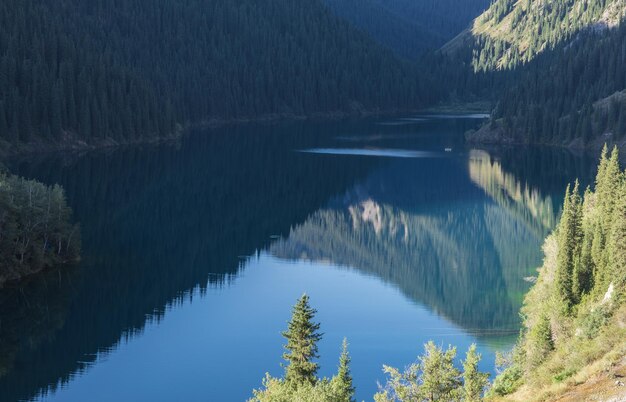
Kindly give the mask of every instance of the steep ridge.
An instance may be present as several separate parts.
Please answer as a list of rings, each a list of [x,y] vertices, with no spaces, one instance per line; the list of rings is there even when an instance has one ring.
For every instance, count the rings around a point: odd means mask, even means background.
[[[443,52],[450,52],[463,46],[469,45],[474,47],[472,63],[475,70],[482,71],[514,68],[530,61],[543,52],[555,49],[560,44],[571,41],[580,33],[586,30],[599,31],[617,27],[626,13],[626,3],[622,0],[560,0],[556,1],[534,0],[497,0],[481,15],[473,21],[471,26],[442,48]]]
[[[404,58],[415,59],[427,51],[437,49],[464,29],[477,16],[490,5],[488,0],[472,0],[460,2],[452,0],[423,0],[419,1],[403,0],[323,0],[332,11],[369,35],[380,43],[391,49]]]
[[[450,57],[462,57],[474,72],[500,78],[501,86],[492,88],[498,100],[490,121],[476,133],[471,133],[468,138],[476,142],[552,144],[580,148],[599,148],[605,143],[623,145],[626,133],[626,102],[620,91],[626,90],[626,72],[622,67],[626,62],[626,29],[622,23],[626,13],[626,3],[622,0],[562,0],[551,2],[536,0],[498,0],[474,22],[471,27],[442,48],[442,53]]]

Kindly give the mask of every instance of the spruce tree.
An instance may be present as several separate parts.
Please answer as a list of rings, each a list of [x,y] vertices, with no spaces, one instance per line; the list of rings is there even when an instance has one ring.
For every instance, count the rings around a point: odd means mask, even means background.
[[[614,209],[612,225],[607,244],[608,261],[610,269],[607,282],[613,282],[620,290],[626,283],[626,184],[623,179],[618,194],[618,200]]]
[[[581,294],[589,293],[593,286],[593,278],[595,267],[592,255],[592,251],[594,236],[595,225],[597,224],[596,215],[593,210],[594,206],[592,204],[595,200],[595,196],[587,186],[582,207],[582,243],[580,249],[580,255],[576,261],[574,277],[574,290],[580,298]]]
[[[312,321],[317,311],[310,306],[308,295],[304,294],[298,301],[293,308],[292,317],[288,324],[288,330],[281,334],[287,339],[287,343],[284,347],[286,350],[282,357],[288,362],[285,369],[285,380],[296,384],[308,383],[312,385],[316,383],[317,379],[316,374],[319,367],[317,363],[313,362],[313,359],[318,358],[318,349],[317,342],[322,339],[322,334],[319,332],[320,324]]]
[[[333,386],[335,394],[334,402],[353,402],[355,389],[353,385],[353,382],[350,370],[350,365],[351,359],[348,352],[348,344],[346,339],[344,338],[342,345],[342,352],[340,356],[337,375],[332,378],[331,385]]]
[[[572,280],[574,264],[573,258],[574,246],[573,242],[574,238],[574,212],[575,206],[572,205],[572,201],[569,184],[566,190],[562,214],[558,231],[558,247],[556,277],[556,284],[555,288],[558,300],[562,303],[566,313],[570,311],[574,301],[574,296],[572,290],[573,281]]]
[[[619,166],[619,155],[616,146],[608,159],[606,153],[606,148],[603,152],[596,181],[596,191],[598,222],[594,236],[594,243],[592,247],[592,254],[596,268],[596,275],[594,279],[596,284],[596,292],[601,292],[605,291],[608,284],[609,254],[607,244],[614,218],[614,209],[617,202],[622,180],[622,173]]]
[[[476,352],[476,345],[472,344],[466,354],[466,358],[463,362],[463,393],[464,397],[463,400],[467,402],[477,402],[481,401],[484,390],[488,383],[489,374],[478,371],[478,364],[481,359],[481,355]]]
[[[582,223],[582,216],[583,212],[578,180],[576,180],[574,188],[572,192],[570,201],[571,225],[568,242],[568,246],[571,251],[572,279],[572,303],[579,303],[582,294],[584,286],[581,282],[584,270],[581,264],[581,253],[583,236]]]

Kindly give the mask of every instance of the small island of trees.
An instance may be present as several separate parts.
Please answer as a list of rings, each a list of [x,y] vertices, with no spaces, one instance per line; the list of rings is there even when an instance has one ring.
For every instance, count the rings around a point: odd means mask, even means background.
[[[45,268],[76,261],[79,257],[80,245],[80,233],[78,225],[71,223],[72,210],[68,205],[63,189],[59,185],[47,186],[40,182],[0,172],[0,286],[9,281],[18,279],[39,272]]]

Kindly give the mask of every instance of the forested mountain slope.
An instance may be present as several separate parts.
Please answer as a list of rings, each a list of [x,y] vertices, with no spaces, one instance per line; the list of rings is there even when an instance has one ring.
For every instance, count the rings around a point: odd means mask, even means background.
[[[605,142],[618,144],[623,143],[626,138],[626,71],[626,25],[602,32],[586,32],[569,44],[560,46],[557,50],[540,56],[515,73],[516,80],[508,85],[500,97],[500,101],[492,116],[492,121],[476,133],[469,137],[474,140],[520,143],[544,143],[583,147],[593,146],[600,148]]]
[[[261,4],[251,0],[158,0],[147,2],[139,0],[111,1],[83,0],[7,0],[0,3],[0,136],[5,146],[36,142],[67,143],[131,142],[172,135],[179,125],[211,119],[235,119],[282,115],[306,115],[415,108],[427,102],[417,74],[387,51],[344,21],[336,17],[318,0],[269,0]]]
[[[454,60],[462,59],[467,68],[477,74],[468,80],[472,82],[486,75],[495,83],[489,90],[498,101],[490,122],[469,137],[472,141],[493,142],[555,144],[579,147],[599,147],[606,142],[619,144],[623,142],[626,131],[626,97],[618,93],[626,89],[626,30],[622,22],[626,14],[626,2],[622,0],[561,0],[550,2],[535,0],[497,0],[488,10],[475,20],[471,28],[461,34],[442,48],[442,54]]]
[[[536,0],[496,0],[484,13],[474,20],[470,28],[463,32],[442,48],[446,52],[451,52],[469,45],[474,47],[472,63],[475,70],[493,70],[514,68],[533,59],[544,51],[552,50],[560,44],[574,40],[579,33],[586,31],[601,31],[618,26],[621,20],[626,14],[626,2],[622,0],[558,0],[554,1]]]
[[[526,296],[522,310],[524,326],[520,339],[503,371],[496,379],[490,392],[494,397],[507,395],[507,400],[527,401],[538,400],[622,400],[625,394],[621,378],[626,368],[626,307],[624,303],[626,292],[626,188],[625,172],[619,168],[617,149],[609,156],[605,147],[599,166],[594,189],[587,188],[583,195],[578,183],[566,190],[563,211],[557,230],[546,239],[544,246],[544,259],[537,282]]]
[[[477,16],[489,6],[489,0],[466,0],[462,1],[454,0],[324,0],[331,10],[371,36],[380,43],[392,49],[400,56],[411,59],[415,59],[426,51],[437,49],[468,26],[471,20]]]

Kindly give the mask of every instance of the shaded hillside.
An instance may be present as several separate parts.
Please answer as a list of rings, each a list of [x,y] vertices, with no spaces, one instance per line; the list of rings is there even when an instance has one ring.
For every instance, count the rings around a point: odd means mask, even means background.
[[[157,0],[153,1],[6,0],[0,7],[0,146],[15,149],[26,144],[62,147],[109,144],[151,140],[176,135],[182,125],[215,119],[226,120],[280,116],[301,116],[415,109],[427,103],[429,96],[415,70],[334,15],[318,0],[267,1],[262,4],[250,0],[206,1]]]
[[[468,136],[471,141],[485,143],[513,143],[553,144],[580,148],[601,147],[605,142],[621,144],[626,133],[626,102],[617,93],[626,89],[626,72],[622,67],[626,62],[625,56],[626,30],[621,23],[626,14],[626,3],[621,0],[561,0],[550,2],[535,0],[499,0],[473,22],[472,27],[444,46],[441,51],[450,62],[459,62],[478,74],[468,78],[470,88],[485,82],[484,75],[490,78],[489,92],[498,101],[492,115],[492,120],[477,132]]]
[[[595,147],[599,149],[605,142],[620,144],[626,140],[626,96],[622,93],[626,87],[626,72],[623,68],[626,62],[626,26],[595,33],[588,32],[569,45],[560,47],[556,51],[542,55],[517,72],[518,80],[507,87],[493,113],[491,122],[469,137],[472,141],[522,143],[546,143],[579,147]]]
[[[557,46],[574,40],[578,34],[591,31],[601,31],[618,26],[621,20],[626,14],[626,4],[621,0],[560,0],[548,2],[541,0],[497,0],[481,15],[475,19],[470,28],[463,32],[442,48],[443,52],[455,52],[467,46],[473,47],[472,64],[476,71],[487,70],[510,69],[530,61],[543,52],[554,50]]]
[[[400,56],[410,59],[415,59],[427,51],[434,50],[438,48],[468,26],[469,22],[489,6],[489,0],[472,0],[459,2],[454,0],[422,0],[418,1],[402,0],[383,1],[379,0],[324,0],[331,10],[371,36],[375,40],[396,52]]]

